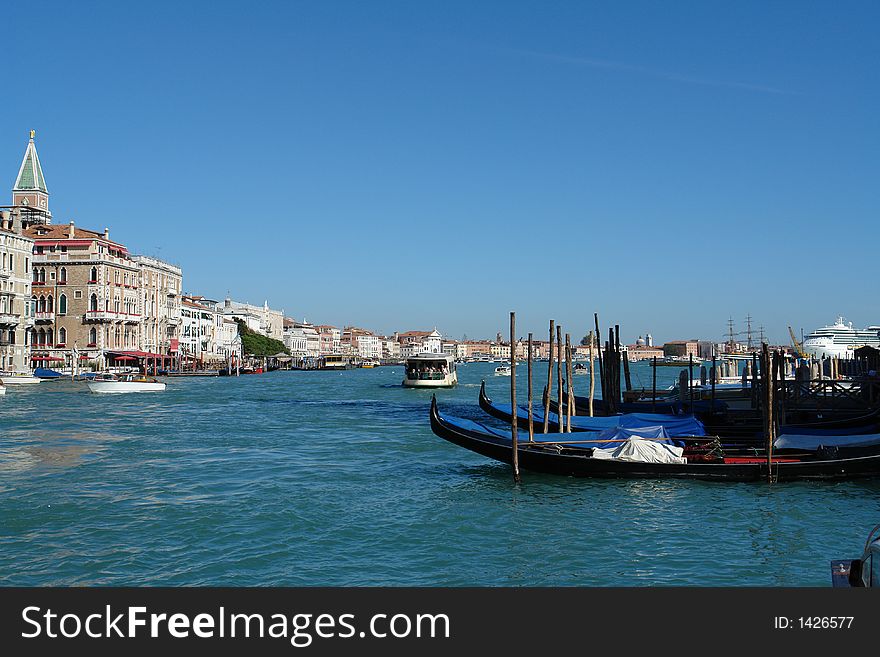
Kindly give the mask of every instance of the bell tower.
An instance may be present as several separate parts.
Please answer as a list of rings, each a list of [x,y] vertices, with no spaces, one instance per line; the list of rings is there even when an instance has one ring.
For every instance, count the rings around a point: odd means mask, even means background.
[[[23,212],[23,221],[28,224],[43,223],[47,224],[51,223],[51,213],[49,209],[49,195],[34,142],[35,130],[30,130],[30,137],[13,190],[12,204],[21,208]]]

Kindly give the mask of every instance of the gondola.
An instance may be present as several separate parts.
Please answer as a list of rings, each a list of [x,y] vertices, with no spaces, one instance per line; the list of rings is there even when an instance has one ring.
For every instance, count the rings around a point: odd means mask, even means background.
[[[672,436],[703,436],[706,432],[702,423],[692,416],[643,413],[593,417],[579,415],[571,418],[571,432],[597,431],[617,426],[632,428],[643,426],[665,426]],[[485,380],[480,386],[479,401],[480,408],[489,415],[507,423],[511,422],[511,404],[497,404],[488,397],[485,390]],[[543,431],[544,412],[536,408],[533,412],[533,423],[536,431]],[[555,432],[560,431],[558,415],[551,412],[548,416],[548,430]],[[528,413],[526,409],[518,408],[517,413],[518,423],[527,431]]]
[[[722,456],[716,457],[709,455],[699,460],[688,458],[688,463],[658,463],[600,459],[594,458],[590,448],[579,447],[572,443],[573,434],[543,434],[540,442],[519,441],[517,450],[519,465],[524,470],[577,477],[610,478],[668,478],[742,482],[775,480],[784,481],[813,479],[836,480],[880,476],[880,450],[866,455],[838,458],[826,458],[822,452],[791,453],[773,458],[769,474],[766,457],[756,451],[751,455]],[[513,450],[509,433],[484,426],[477,422],[441,415],[434,397],[430,409],[430,425],[434,433],[447,441],[492,459],[505,463],[511,463]],[[554,442],[549,442],[554,436],[559,438]]]

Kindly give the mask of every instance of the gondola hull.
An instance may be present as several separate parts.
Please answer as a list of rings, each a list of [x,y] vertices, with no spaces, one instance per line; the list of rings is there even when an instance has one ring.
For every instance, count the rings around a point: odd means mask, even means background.
[[[592,458],[590,450],[546,443],[528,443],[527,435],[519,442],[518,459],[521,469],[537,472],[575,477],[610,478],[666,478],[745,482],[766,481],[770,478],[766,459],[736,459],[726,462],[674,464],[662,463],[646,463]],[[867,456],[829,460],[802,460],[775,459],[772,465],[772,478],[776,481],[809,480],[837,480],[880,476],[880,453]],[[485,432],[466,429],[458,426],[441,416],[434,398],[431,405],[430,418],[432,431],[444,440],[489,458],[508,464],[512,462],[513,449],[510,440]]]

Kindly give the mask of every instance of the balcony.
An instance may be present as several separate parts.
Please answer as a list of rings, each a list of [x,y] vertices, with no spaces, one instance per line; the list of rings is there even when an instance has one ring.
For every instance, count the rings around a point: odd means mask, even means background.
[[[0,313],[0,325],[8,326],[12,325],[16,325],[20,322],[20,318],[17,314],[5,313]]]
[[[44,311],[42,312],[34,312],[34,320],[37,322],[51,322],[55,320],[55,311]]]
[[[118,319],[117,313],[105,310],[88,310],[84,317],[85,321],[112,321]]]
[[[167,286],[166,289],[166,295],[170,297],[173,297],[178,295],[177,289],[175,287],[171,286]]]

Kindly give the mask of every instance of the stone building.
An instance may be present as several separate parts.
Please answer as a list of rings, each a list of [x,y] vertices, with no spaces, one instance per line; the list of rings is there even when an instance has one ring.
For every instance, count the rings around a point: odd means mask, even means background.
[[[107,228],[101,233],[76,227],[72,221],[65,225],[35,224],[26,229],[26,234],[34,240],[31,289],[31,307],[34,320],[32,351],[33,357],[68,366],[76,361],[97,361],[98,366],[105,364],[104,357],[108,351],[137,351],[141,342],[141,316],[140,273],[138,265],[130,256],[126,247],[110,240]]]
[[[20,210],[3,210],[0,214],[0,370],[9,371],[26,371],[31,366],[30,339],[30,330],[33,325],[34,319],[31,314],[31,263],[34,241],[23,232]]]
[[[179,267],[150,256],[138,255],[133,258],[139,269],[139,283],[142,321],[140,349],[146,352],[175,356],[179,354],[180,325],[182,320],[181,309],[182,271]]]

